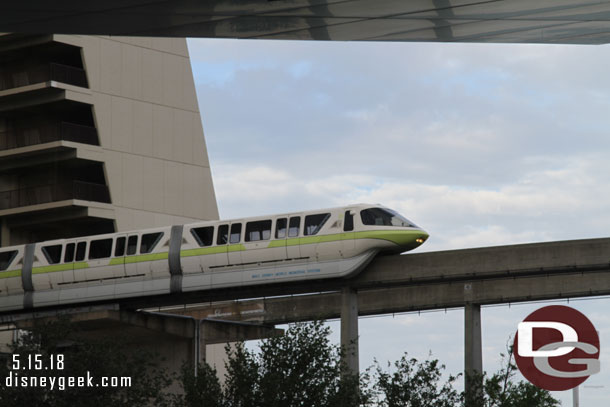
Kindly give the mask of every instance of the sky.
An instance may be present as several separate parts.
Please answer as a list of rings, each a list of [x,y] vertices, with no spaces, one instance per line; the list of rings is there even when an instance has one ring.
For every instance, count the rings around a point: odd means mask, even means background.
[[[610,48],[606,46],[337,42],[189,39],[188,45],[221,219],[346,205],[354,202],[379,203],[394,209],[425,229],[431,237],[417,252],[508,244],[604,237],[609,236],[610,178],[610,92]],[[376,358],[381,364],[399,359],[404,352],[423,360],[430,354],[442,361],[453,375],[463,370],[463,309],[360,319],[360,365],[367,368]],[[495,373],[510,336],[528,314],[547,303],[482,308],[484,370]],[[605,407],[610,393],[610,351],[604,350],[605,338],[610,337],[610,299],[591,299],[568,303],[588,316],[600,332],[602,372],[587,381],[580,389],[581,405]],[[553,393],[567,406],[571,405],[571,392]],[[338,323],[330,324],[338,332]]]

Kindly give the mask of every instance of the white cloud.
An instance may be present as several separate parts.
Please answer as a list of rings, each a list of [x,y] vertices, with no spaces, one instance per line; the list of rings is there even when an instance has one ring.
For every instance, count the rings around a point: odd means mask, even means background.
[[[396,209],[431,233],[431,238],[421,249],[434,250],[490,245],[607,236],[610,229],[610,178],[609,97],[604,90],[610,88],[608,45],[599,47],[447,44],[412,44],[264,41],[191,41],[189,45],[195,75],[206,78],[197,80],[200,103],[221,215],[226,218],[326,207],[356,202],[380,203]],[[430,349],[454,374],[462,370],[463,348],[462,316],[460,311],[391,318],[361,319],[361,366],[368,366],[375,356],[381,361],[398,359],[403,352],[425,359]],[[506,341],[520,320],[542,303],[483,310],[485,370],[496,371]],[[602,336],[607,338],[606,302],[597,300],[579,306],[598,318]],[[602,407],[603,402],[583,391],[583,402]],[[607,382],[607,373],[594,379]],[[602,354],[603,363],[607,363],[609,353]]]
[[[466,188],[449,185],[430,185],[364,175],[353,175],[336,170],[326,177],[306,176],[297,171],[261,164],[253,167],[233,164],[218,165],[213,168],[221,213],[226,217],[234,217],[336,206],[359,202],[380,203],[397,210],[429,231],[433,236],[426,248],[444,249],[566,239],[572,237],[602,236],[608,223],[590,220],[603,219],[610,203],[610,192],[606,189],[608,169],[605,159],[602,155],[568,158],[558,169],[557,162],[551,161],[510,184],[495,188]],[[583,220],[583,213],[588,214],[589,223]]]

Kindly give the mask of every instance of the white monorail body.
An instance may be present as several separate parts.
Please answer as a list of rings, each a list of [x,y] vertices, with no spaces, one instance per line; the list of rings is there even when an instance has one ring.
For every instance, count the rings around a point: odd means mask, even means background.
[[[378,205],[357,204],[345,207],[243,219],[203,222],[144,230],[42,242],[0,249],[0,312],[15,310],[112,300],[134,297],[242,286],[315,279],[350,277],[362,270],[378,252],[399,253],[416,248],[429,237],[426,232],[392,210]]]

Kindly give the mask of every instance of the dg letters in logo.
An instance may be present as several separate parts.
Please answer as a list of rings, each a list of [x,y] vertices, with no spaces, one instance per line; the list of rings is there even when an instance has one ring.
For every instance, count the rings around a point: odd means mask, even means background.
[[[577,386],[583,382],[591,375],[600,372],[599,355],[600,351],[599,338],[596,329],[586,316],[572,308],[564,306],[548,306],[535,311],[519,324],[514,343],[514,353],[518,368],[525,377],[536,386],[551,391],[567,390]]]

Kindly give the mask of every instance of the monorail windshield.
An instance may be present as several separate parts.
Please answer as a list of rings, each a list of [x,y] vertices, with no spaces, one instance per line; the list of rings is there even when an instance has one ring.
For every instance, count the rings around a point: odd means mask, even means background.
[[[365,225],[387,226],[404,227],[417,227],[416,225],[393,210],[385,208],[371,208],[360,211],[361,221]]]

